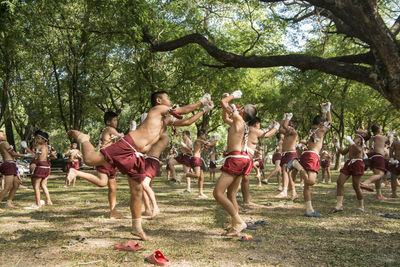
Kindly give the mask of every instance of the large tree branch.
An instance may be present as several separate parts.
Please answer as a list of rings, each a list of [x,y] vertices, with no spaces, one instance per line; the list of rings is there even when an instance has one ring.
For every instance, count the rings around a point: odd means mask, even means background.
[[[336,60],[326,59],[319,57],[302,54],[294,54],[274,56],[242,56],[222,50],[209,42],[205,37],[200,34],[190,34],[175,40],[162,43],[153,42],[148,38],[144,40],[152,44],[152,51],[157,52],[162,52],[171,51],[193,43],[200,45],[211,56],[226,67],[245,68],[262,68],[282,66],[292,66],[304,71],[313,69],[330,74],[349,79],[361,82],[375,88],[377,86],[375,80],[373,79],[374,73],[370,68],[359,66]]]
[[[391,32],[395,37],[400,31],[400,16],[398,16],[396,20],[392,26],[390,30],[391,30]]]

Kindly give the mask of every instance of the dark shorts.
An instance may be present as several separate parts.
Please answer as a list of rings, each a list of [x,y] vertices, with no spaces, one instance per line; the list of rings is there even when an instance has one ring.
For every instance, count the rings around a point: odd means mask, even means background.
[[[214,169],[218,167],[217,166],[215,162],[216,161],[210,161],[210,166],[209,167],[210,169]]]
[[[148,177],[152,179],[156,176],[160,168],[160,161],[154,158],[148,157],[145,160],[146,168],[145,166],[145,171],[146,177]]]
[[[70,171],[68,170],[72,168],[75,169],[79,169],[80,165],[79,167],[79,161],[71,161],[73,162],[68,162],[67,165],[67,173]]]
[[[282,153],[282,154],[280,166],[282,167],[285,164],[289,163],[293,158],[298,158],[298,156],[296,152],[286,152]]]
[[[253,161],[251,156],[244,152],[234,151],[228,154],[224,164],[221,168],[221,170],[227,173],[232,174],[237,176],[242,175],[248,176],[250,173],[253,167]],[[242,156],[240,157],[228,157],[230,156]]]
[[[126,135],[114,144],[107,147],[101,149],[100,151],[104,156],[106,161],[113,166],[117,167],[120,172],[137,181],[142,182],[146,176],[145,173],[145,161],[144,157],[136,147],[136,146],[130,135]]]
[[[381,170],[385,172],[387,171],[386,166],[385,160],[383,156],[382,155],[378,153],[372,152],[371,154],[370,152],[368,156],[369,160],[369,166],[371,170],[376,169]]]
[[[32,173],[32,178],[43,178],[41,179],[47,178],[50,174],[50,166],[51,166],[50,162],[44,161],[38,161],[34,163],[36,163],[36,167],[34,170],[33,175]]]
[[[324,160],[321,160],[321,168],[326,168],[330,167],[330,160],[326,159],[322,159]]]
[[[0,172],[2,175],[9,176],[14,175],[12,176],[17,176],[17,171],[18,169],[15,161],[4,161],[0,166]]]
[[[303,152],[300,158],[300,163],[305,170],[308,171],[313,171],[317,173],[318,174],[320,166],[319,157],[319,155],[313,152],[310,152],[307,151]]]
[[[365,164],[364,164],[363,160],[357,160],[350,164],[350,161],[352,160],[347,160],[344,165],[342,169],[340,169],[340,172],[346,175],[358,176],[362,176],[364,173]]]
[[[112,166],[111,164],[107,163],[105,164],[100,166],[96,166],[96,170],[99,172],[107,175],[109,179],[115,179],[116,175],[117,168]]]
[[[200,157],[196,157],[192,156],[191,159],[191,167],[193,168],[198,167],[202,167],[203,169],[203,162],[201,158]]]
[[[281,153],[277,152],[278,153],[274,153],[272,158],[272,162],[275,166],[275,162],[278,160],[281,160],[282,156]]]
[[[191,167],[191,159],[192,155],[188,154],[179,154],[175,159],[178,163],[182,164],[188,167]]]

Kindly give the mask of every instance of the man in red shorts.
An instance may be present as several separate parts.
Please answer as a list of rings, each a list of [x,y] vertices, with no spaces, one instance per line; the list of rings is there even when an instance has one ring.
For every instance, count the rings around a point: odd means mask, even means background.
[[[0,153],[4,162],[0,166],[0,171],[2,176],[4,176],[4,184],[5,182],[4,188],[0,193],[0,201],[1,203],[8,192],[9,194],[8,199],[6,203],[6,207],[13,207],[12,202],[14,196],[19,186],[19,181],[17,175],[17,167],[15,157],[31,157],[34,155],[28,154],[22,154],[15,152],[13,148],[9,144],[6,137],[5,133],[0,129]]]
[[[215,148],[214,146],[211,150],[210,155],[209,153],[210,165],[209,163],[210,177],[211,181],[215,181],[215,176],[217,165],[216,156],[217,158],[218,153]],[[214,138],[216,138],[220,139],[220,137],[218,136]],[[212,138],[211,141],[214,141]]]
[[[209,198],[203,192],[204,175],[203,171],[204,165],[203,167],[203,162],[201,158],[201,153],[203,149],[209,147],[214,146],[219,139],[209,142],[206,141],[206,134],[204,130],[199,130],[197,135],[197,139],[195,141],[193,145],[193,154],[190,161],[192,169],[194,170],[194,173],[189,173],[189,172],[185,174],[187,186],[187,188],[184,192],[190,193],[190,178],[198,178],[198,186],[199,190],[198,195],[199,198]]]
[[[385,144],[389,143],[388,142],[388,138],[382,135],[381,129],[379,125],[374,124],[371,128],[373,135],[370,141],[370,153],[368,153],[369,162],[369,166],[371,170],[375,173],[371,176],[361,184],[361,188],[370,191],[374,190],[368,185],[375,182],[376,192],[376,198],[379,199],[384,200],[387,198],[382,195],[381,186],[381,181],[384,176],[386,171],[387,171],[386,167],[386,163],[384,157]]]
[[[99,152],[95,152],[94,147],[90,142],[89,136],[74,130],[69,131],[68,135],[82,144],[82,152],[84,160],[88,166],[97,166],[109,163],[113,166],[117,167],[121,173],[127,175],[130,188],[131,199],[130,204],[132,216],[132,234],[144,240],[149,240],[142,228],[141,220],[142,198],[142,182],[146,176],[145,171],[145,161],[143,153],[149,151],[152,145],[156,143],[166,131],[166,126],[186,126],[191,124],[201,117],[205,111],[204,109],[187,119],[182,119],[181,114],[187,114],[197,109],[203,105],[205,108],[213,103],[207,93],[199,102],[182,107],[173,108],[167,92],[163,91],[152,93],[151,100],[152,107],[149,111],[147,117],[137,129],[131,131],[117,142],[105,148],[102,148]]]
[[[253,105],[247,104],[238,110],[237,106],[228,104],[233,99],[241,98],[242,92],[238,90],[230,94],[224,93],[220,102],[222,107],[222,115],[223,121],[229,125],[227,143],[227,154],[225,162],[221,170],[222,172],[220,177],[217,182],[213,192],[214,197],[217,201],[228,213],[231,217],[231,227],[227,234],[229,236],[239,236],[241,231],[247,227],[246,223],[243,221],[238,212],[239,211],[236,199],[236,195],[242,178],[250,173],[252,168],[252,158],[244,150],[248,138],[249,128],[245,123],[255,118],[257,111]],[[227,196],[225,196],[225,192],[227,189]]]
[[[306,211],[305,216],[312,217],[321,217],[322,215],[313,209],[311,201],[311,190],[312,186],[316,183],[316,181],[320,166],[319,158],[319,154],[322,147],[323,139],[326,132],[330,129],[332,122],[330,108],[331,102],[320,104],[323,112],[323,116],[316,116],[313,120],[312,124],[312,128],[309,135],[308,140],[307,146],[308,150],[303,152],[300,158],[300,162],[296,160],[293,163],[293,167],[297,169],[304,181],[304,187],[303,194],[306,206]]]
[[[398,135],[393,141],[390,148],[390,154],[389,169],[391,173],[391,185],[392,193],[391,197],[393,198],[397,198],[397,196],[398,177],[400,174],[400,138]]]
[[[330,162],[331,156],[327,145],[323,145],[320,155],[321,163],[322,181],[322,183],[325,183],[325,173],[326,173],[328,178],[327,183],[331,183],[331,179]]]
[[[272,164],[274,164],[274,168],[268,176],[262,181],[264,184],[268,184],[270,178],[275,174],[277,175],[278,191],[282,191],[281,180],[281,175],[282,173],[280,165],[282,156],[282,147],[284,136],[284,135],[278,132],[276,136],[278,140],[276,144],[275,152],[272,157]]]
[[[79,170],[79,159],[83,158],[82,157],[82,156],[79,149],[78,148],[78,144],[74,142],[71,146],[71,150],[70,148],[65,154],[65,156],[69,158],[67,163],[67,167],[65,183],[64,187],[68,187],[66,186],[70,185],[70,181],[68,181],[68,176],[71,169]],[[73,187],[75,187],[76,180],[76,176],[75,179],[72,179]]]
[[[180,177],[177,179],[175,167],[173,166],[177,165],[182,164],[183,168],[184,175],[186,176],[186,174],[190,172],[191,167],[192,147],[192,142],[190,138],[190,131],[186,130],[182,132],[182,137],[183,141],[181,143],[181,149],[180,147],[181,152],[179,155],[174,158],[170,159],[168,163],[169,168],[172,175],[172,181],[176,181],[181,182],[181,178]],[[184,193],[190,193],[190,189],[189,191]]]
[[[296,145],[298,136],[297,131],[297,121],[291,120],[294,114],[290,113],[285,113],[280,125],[281,125],[279,132],[284,135],[282,146],[282,156],[280,166],[282,170],[283,182],[283,187],[282,192],[278,194],[275,198],[288,198],[288,187],[290,187],[292,195],[290,199],[294,200],[298,198],[295,188],[293,178],[297,174],[297,170],[292,168],[288,169],[288,164],[298,157],[296,150]]]
[[[343,211],[344,185],[349,176],[352,176],[352,182],[354,190],[355,190],[358,202],[358,210],[364,213],[364,204],[362,192],[360,187],[360,183],[362,176],[364,172],[365,165],[363,161],[364,155],[364,146],[371,136],[368,130],[358,129],[353,142],[350,136],[345,137],[349,144],[345,149],[341,149],[336,139],[335,138],[334,143],[338,150],[342,155],[349,154],[349,156],[343,167],[340,171],[340,174],[337,181],[337,201],[336,206],[332,212],[334,213]]]

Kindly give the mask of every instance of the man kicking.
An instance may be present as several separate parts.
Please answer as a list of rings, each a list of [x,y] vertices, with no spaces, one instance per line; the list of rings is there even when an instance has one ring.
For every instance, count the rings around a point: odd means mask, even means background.
[[[205,112],[202,110],[191,117],[183,120],[180,114],[187,114],[212,101],[207,93],[199,102],[182,107],[172,108],[172,104],[166,91],[160,91],[152,94],[151,99],[152,108],[149,110],[147,118],[143,122],[137,129],[131,131],[117,142],[96,152],[93,146],[90,142],[89,136],[74,130],[68,132],[69,136],[82,144],[82,152],[84,160],[89,166],[99,166],[108,163],[118,168],[121,173],[127,175],[130,188],[131,199],[130,204],[132,219],[132,234],[144,240],[149,240],[142,228],[141,220],[142,198],[142,182],[145,177],[145,161],[143,153],[149,151],[152,145],[155,144],[166,131],[166,126],[175,126],[176,123],[189,125],[201,117]]]
[[[312,217],[321,217],[322,215],[313,209],[311,201],[311,190],[312,186],[316,183],[317,176],[319,169],[320,165],[319,158],[319,154],[322,147],[323,139],[326,132],[330,129],[332,122],[330,108],[332,103],[329,102],[321,104],[323,115],[314,117],[312,124],[312,128],[310,131],[307,144],[308,150],[303,152],[300,158],[300,162],[296,160],[293,163],[293,167],[297,169],[304,181],[304,187],[303,194],[305,202],[306,207],[306,211],[305,216]]]
[[[197,135],[197,139],[195,141],[193,145],[193,154],[191,158],[191,166],[195,173],[186,173],[185,176],[187,185],[187,189],[184,191],[190,193],[190,178],[198,178],[198,186],[199,190],[198,195],[199,198],[209,198],[203,192],[204,175],[203,168],[203,162],[201,158],[201,153],[203,149],[215,145],[219,139],[219,138],[211,142],[206,142],[206,135],[205,131],[199,130]]]
[[[261,183],[268,184],[270,178],[275,174],[277,175],[278,191],[282,191],[281,178],[281,174],[282,174],[280,165],[282,156],[282,147],[284,136],[284,135],[278,132],[276,136],[278,140],[276,144],[275,152],[272,157],[272,163],[275,167],[274,168],[271,172]]]
[[[381,181],[384,176],[386,171],[387,171],[384,156],[385,144],[388,143],[388,137],[381,135],[382,131],[379,125],[374,124],[371,128],[373,135],[370,142],[370,153],[368,154],[369,160],[369,166],[371,170],[375,173],[371,176],[361,184],[361,188],[370,191],[374,190],[368,185],[375,182],[376,190],[376,198],[379,199],[384,200],[387,198],[382,195],[381,186]]]
[[[227,234],[229,236],[239,236],[241,231],[246,228],[246,224],[239,215],[238,205],[236,200],[236,196],[241,180],[244,176],[248,176],[252,168],[252,158],[244,151],[248,140],[249,128],[245,123],[255,118],[257,111],[253,105],[248,104],[238,110],[236,105],[229,105],[230,101],[241,97],[242,92],[238,90],[230,94],[224,94],[220,102],[222,107],[222,117],[225,123],[229,124],[227,143],[227,156],[224,164],[221,170],[222,172],[220,177],[217,182],[213,192],[214,197],[217,201],[228,213],[231,217],[231,227]],[[225,192],[227,189],[227,196],[225,196]]]
[[[364,155],[364,146],[371,136],[368,130],[358,129],[353,142],[350,136],[345,137],[349,144],[345,149],[341,149],[337,140],[334,138],[334,144],[338,150],[342,155],[349,154],[349,156],[343,167],[340,171],[340,174],[337,180],[337,201],[336,206],[332,212],[334,213],[343,211],[344,185],[349,176],[352,176],[352,181],[353,189],[355,190],[358,202],[358,210],[364,213],[364,204],[363,195],[360,186],[361,179],[364,172],[365,165],[363,161]]]

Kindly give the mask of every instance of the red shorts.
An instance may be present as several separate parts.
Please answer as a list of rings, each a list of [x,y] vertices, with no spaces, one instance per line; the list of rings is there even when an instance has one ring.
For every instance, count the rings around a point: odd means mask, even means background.
[[[357,160],[350,164],[351,159],[350,161],[350,159],[346,161],[342,169],[340,169],[340,172],[346,175],[358,176],[362,176],[364,173],[365,164],[364,164],[363,160]]]
[[[182,164],[188,167],[191,167],[191,159],[192,155],[188,154],[179,154],[175,159],[178,163]]]
[[[322,159],[321,162],[321,166],[322,168],[326,168],[330,167],[330,160],[326,159]]]
[[[4,161],[0,166],[0,172],[2,175],[9,176],[14,175],[12,176],[17,176],[17,166],[15,161]]]
[[[244,152],[234,151],[228,154],[224,164],[221,168],[221,170],[227,173],[232,174],[237,176],[239,175],[243,175],[248,176],[250,173],[253,167],[253,161],[251,156]],[[237,156],[239,155],[243,157],[228,157],[231,156]]]
[[[50,166],[51,166],[50,162],[44,161],[36,161],[36,167],[34,170],[33,175],[32,173],[32,178],[43,178],[41,179],[47,178],[50,174]]]
[[[260,170],[264,170],[264,163],[262,158],[259,158],[255,160],[258,161],[259,165],[258,167]]]
[[[396,164],[392,164],[390,162],[388,168],[391,173],[395,175],[400,175],[400,163]]]
[[[369,166],[371,170],[376,169],[381,170],[385,172],[387,171],[384,157],[381,154],[373,152],[371,154],[370,152],[368,156],[369,160]]]
[[[146,177],[148,177],[152,179],[156,176],[160,168],[160,161],[157,159],[151,157],[147,157],[145,160],[145,165],[146,163],[145,170]]]
[[[68,162],[67,165],[67,173],[70,171],[68,170],[72,168],[75,169],[79,169],[79,161],[71,161],[73,162]]]
[[[107,163],[105,164],[100,166],[96,166],[96,170],[101,173],[103,173],[107,175],[109,179],[113,179],[117,176],[116,175],[117,168],[112,166],[111,164]]]
[[[288,162],[294,158],[298,158],[298,156],[296,152],[284,152],[281,158],[281,161],[280,166],[282,167],[283,165],[288,163]]]
[[[107,147],[101,149],[100,151],[104,156],[106,161],[113,166],[117,167],[120,172],[137,181],[142,182],[146,176],[145,173],[145,160],[143,154],[135,154],[141,152],[136,148],[135,144],[130,135],[125,135],[124,137],[114,144]]]
[[[216,161],[210,161],[210,165],[209,168],[213,169],[217,168],[217,166],[215,162]]]
[[[191,159],[191,166],[192,168],[199,167],[203,167],[203,162],[201,158],[199,157],[192,156]]]
[[[281,160],[282,156],[281,153],[277,152],[278,153],[274,153],[272,158],[272,162],[274,165],[277,160]]]
[[[319,157],[319,155],[313,152],[304,151],[300,157],[300,163],[305,170],[308,171],[313,171],[317,173],[318,174],[320,166]]]

